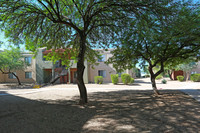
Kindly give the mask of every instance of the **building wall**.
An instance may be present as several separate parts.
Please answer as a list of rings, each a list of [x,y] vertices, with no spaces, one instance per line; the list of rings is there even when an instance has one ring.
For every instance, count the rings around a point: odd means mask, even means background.
[[[20,82],[25,83],[35,83],[36,79],[35,63],[35,59],[33,59],[33,54],[29,53],[22,53],[23,57],[24,55],[23,61],[25,57],[31,57],[32,59],[31,58],[31,62],[30,66],[25,67],[25,69],[24,70],[20,70],[14,71],[12,71],[17,73],[15,74],[19,77],[20,81]],[[0,73],[0,82],[3,83],[16,83],[18,82],[17,79],[10,79],[8,76],[8,74],[4,74]],[[32,74],[32,78],[30,79],[25,78],[25,72],[31,72]]]
[[[110,83],[112,82],[111,79],[110,75],[113,74],[117,74],[116,70],[114,69],[112,64],[105,64],[105,62],[106,61],[107,61],[111,56],[112,58],[111,50],[113,49],[111,49],[107,51],[101,50],[99,50],[102,55],[106,55],[105,56],[105,61],[102,61],[104,62],[98,62],[98,59],[97,62],[98,63],[99,63],[99,65],[95,65],[93,66],[89,64],[88,67],[88,72],[89,70],[88,75],[89,73],[88,77],[89,83],[94,83],[94,77],[97,76],[98,76],[98,71],[101,70],[105,70],[106,72],[106,77],[103,78],[105,84],[106,83]],[[131,75],[133,77],[135,76],[132,70],[126,70],[123,72],[121,73],[127,73]],[[119,77],[119,82],[121,82],[121,77]]]
[[[53,62],[49,61],[47,61],[43,60],[43,51],[47,49],[44,48],[39,48],[36,56],[36,82],[39,84],[43,84],[45,81],[45,76],[44,69],[50,69],[54,68]]]
[[[193,72],[191,73],[200,73],[200,62],[199,60],[197,67],[191,71]]]
[[[52,63],[54,62],[48,61],[43,60],[43,51],[47,50],[45,48],[41,48],[37,50],[39,51],[38,52],[36,56],[36,79],[37,83],[41,84],[45,82],[46,75],[47,75],[45,71],[45,69],[51,69],[52,71],[52,77],[56,77],[54,76],[56,75],[54,70],[56,67],[54,66],[56,65]],[[88,70],[87,61],[84,62],[85,66],[85,69],[83,79],[84,77],[84,82],[87,83],[88,83]],[[75,61],[71,60],[70,67],[71,68],[77,68],[77,64],[73,62]],[[68,72],[70,78],[70,72],[69,70],[71,69],[68,69]],[[56,83],[58,83],[61,81],[59,80],[58,79]]]

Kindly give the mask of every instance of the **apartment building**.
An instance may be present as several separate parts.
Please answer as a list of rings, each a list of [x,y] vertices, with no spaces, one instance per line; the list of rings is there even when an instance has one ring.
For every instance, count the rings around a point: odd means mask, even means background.
[[[193,74],[198,73],[200,73],[200,60],[197,64],[197,67],[193,69],[191,73]]]
[[[102,57],[101,59],[97,59],[97,63],[98,61],[99,65],[94,66],[94,69],[89,63],[89,72],[88,70],[89,74],[88,73],[89,77],[89,81],[90,83],[94,83],[94,77],[97,76],[102,76],[104,80],[104,83],[110,83],[112,82],[110,77],[112,73],[113,74],[118,74],[119,76],[119,82],[121,82],[121,74],[123,73],[127,73],[131,75],[133,77],[135,77],[135,73],[134,75],[133,70],[128,70],[128,69],[121,73],[118,73],[114,68],[112,64],[107,65],[106,63],[105,65],[105,61],[106,61],[111,57],[112,57],[111,51],[114,49],[110,49],[107,51],[101,49],[97,50],[99,51]]]
[[[35,83],[36,79],[36,71],[35,66],[36,68],[35,64],[36,63],[34,58],[33,60],[33,57],[34,55],[28,52],[24,53],[22,53],[22,54],[24,58],[22,59],[26,61],[24,62],[28,63],[28,65],[24,70],[20,70],[13,72],[17,75],[18,75],[19,78],[22,83]],[[0,73],[0,83],[10,83],[17,82],[16,77],[15,77],[11,74],[4,74]]]
[[[55,83],[76,83],[77,71],[76,62],[75,64],[73,60],[70,61],[70,67],[63,66],[61,60],[58,60],[55,64],[51,61],[47,61],[44,57],[46,55],[51,52],[53,51],[49,50],[46,50],[46,48],[39,48],[37,54],[35,58],[33,58],[34,55],[30,53],[23,53],[24,59],[25,61],[29,63],[29,66],[22,71],[16,71],[16,73],[22,83],[36,83],[41,84],[48,83],[52,81],[55,81]],[[99,65],[95,65],[93,69],[90,64],[86,61],[84,63],[85,67],[84,76],[83,74],[84,82],[87,83],[94,83],[94,77],[97,76],[103,76],[104,80],[104,83],[108,83],[111,82],[110,74],[119,74],[119,79],[121,82],[121,73],[117,73],[115,69],[113,68],[112,64],[106,65],[105,63],[112,55],[111,53],[112,49],[111,49],[107,51],[103,50],[97,50],[101,52],[102,59],[97,59]],[[13,74],[1,74],[0,72],[0,82],[17,82],[17,80],[11,75]],[[132,70],[127,70],[122,73],[127,73],[131,75],[133,77],[135,76]],[[65,49],[57,49],[58,51],[62,53]]]

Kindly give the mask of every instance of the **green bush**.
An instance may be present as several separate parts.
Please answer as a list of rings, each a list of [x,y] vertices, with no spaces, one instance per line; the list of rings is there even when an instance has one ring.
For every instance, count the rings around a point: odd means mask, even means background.
[[[184,76],[177,76],[178,81],[182,82],[183,80],[184,82]]]
[[[164,84],[168,83],[167,82],[167,80],[163,79],[162,82]]]
[[[161,74],[157,76],[156,79],[156,80],[164,78],[163,77]]]
[[[131,78],[130,83],[131,84],[135,83],[134,82],[134,78]]]
[[[113,84],[117,84],[118,82],[118,74],[111,74],[111,79]]]
[[[192,74],[191,76],[191,80],[195,82],[200,82],[200,74]]]
[[[95,76],[94,79],[96,84],[102,84],[103,82],[103,77],[101,76]]]
[[[125,84],[126,84],[130,83],[131,79],[131,76],[129,74],[125,74],[125,73],[121,75],[122,82]]]

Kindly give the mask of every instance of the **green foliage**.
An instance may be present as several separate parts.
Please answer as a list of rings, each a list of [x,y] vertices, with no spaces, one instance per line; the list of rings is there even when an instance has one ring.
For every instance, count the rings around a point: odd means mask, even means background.
[[[196,82],[200,82],[200,74],[192,74],[190,78],[191,78],[192,81]]]
[[[166,84],[167,82],[166,78],[165,80],[164,78],[162,81],[163,84]]]
[[[197,67],[197,62],[194,62],[195,57],[194,59],[188,58],[190,59],[186,60],[182,63],[178,65],[176,70],[182,70],[186,72],[189,72],[193,69]]]
[[[176,2],[173,6],[168,6],[172,12],[168,14],[164,15],[159,15],[160,18],[156,18],[153,14],[152,16],[149,12],[143,12],[142,18],[143,17],[146,19],[141,19],[133,20],[132,22],[136,26],[127,28],[126,32],[123,33],[123,37],[120,39],[120,43],[117,44],[116,49],[112,51],[113,56],[107,61],[114,64],[112,66],[126,70],[125,69],[132,67],[134,67],[137,62],[144,67],[148,62],[148,70],[152,77],[156,77],[164,71],[165,64],[167,64],[176,60],[182,60],[190,58],[199,58],[200,56],[199,51],[200,53],[200,40],[199,36],[200,32],[200,8],[196,5],[189,2],[183,4],[178,2],[176,5]],[[158,70],[154,72],[153,69],[158,66],[160,66]],[[159,21],[163,19],[165,21]]]
[[[143,76],[146,77],[146,78],[151,76],[148,74],[147,74]]]
[[[96,84],[102,84],[103,82],[103,77],[101,76],[95,76],[94,79]]]
[[[126,84],[130,83],[131,79],[131,76],[129,74],[123,73],[121,76],[122,81],[125,85]]]
[[[13,72],[17,70],[23,70],[25,68],[26,64],[23,59],[24,58],[21,53],[20,49],[18,48],[11,47],[11,49],[9,50],[5,50],[2,52],[0,52],[0,69],[5,72]]]
[[[117,84],[118,82],[118,74],[111,74],[111,79],[113,84]]]
[[[183,80],[184,82],[184,76],[177,76],[178,81],[182,82]]]
[[[157,76],[156,79],[157,80],[164,78],[163,77],[161,74]]]
[[[130,83],[131,84],[135,83],[134,82],[134,78],[131,78]]]

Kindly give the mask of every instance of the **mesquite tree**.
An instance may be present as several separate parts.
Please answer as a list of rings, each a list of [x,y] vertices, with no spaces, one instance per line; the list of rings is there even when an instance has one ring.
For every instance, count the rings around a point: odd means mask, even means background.
[[[3,74],[11,74],[16,77],[17,80],[19,85],[21,85],[20,79],[19,78],[14,72],[17,70],[24,70],[24,69],[26,66],[26,64],[23,59],[24,58],[21,53],[20,49],[18,48],[11,47],[11,49],[9,50],[5,50],[1,52],[0,53],[0,72]]]
[[[86,88],[83,81],[83,75],[85,67],[84,64],[85,54],[87,50],[87,47],[92,48],[97,47],[106,46],[112,43],[118,35],[116,31],[124,29],[127,26],[129,26],[129,21],[137,18],[134,16],[139,14],[144,10],[149,10],[155,13],[157,8],[159,12],[162,12],[162,6],[156,6],[156,3],[147,1],[129,0],[124,1],[118,0],[0,0],[0,17],[2,20],[1,27],[5,32],[6,36],[10,38],[14,43],[25,42],[26,46],[29,50],[34,51],[39,47],[45,46],[49,48],[69,48],[73,47],[75,38],[78,38],[78,45],[77,68],[77,82],[80,94],[80,103],[87,103],[87,93]]]
[[[173,16],[167,16],[163,17],[161,21],[154,17],[148,14],[144,14],[146,19],[145,21],[136,20],[132,23],[137,26],[131,30],[125,34],[124,33],[124,38],[121,39],[121,45],[117,47],[117,49],[113,51],[114,56],[107,61],[115,64],[113,66],[119,69],[123,69],[128,67],[132,67],[136,63],[144,63],[142,64],[148,63],[148,68],[151,78],[152,87],[155,93],[159,95],[156,85],[155,78],[164,71],[164,66],[170,62],[177,62],[174,60],[180,60],[187,59],[192,57],[196,58],[200,56],[200,22],[199,9],[191,6],[180,6],[183,8],[179,8],[179,4]],[[160,65],[159,70],[155,71],[152,69],[156,67]]]

